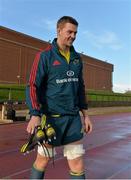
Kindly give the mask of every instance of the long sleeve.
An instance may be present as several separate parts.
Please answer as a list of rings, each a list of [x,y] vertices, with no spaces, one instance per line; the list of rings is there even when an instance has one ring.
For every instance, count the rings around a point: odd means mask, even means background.
[[[86,99],[85,88],[83,77],[83,64],[81,64],[81,67],[79,79],[79,89],[78,93],[79,99],[79,106],[80,110],[84,109],[88,109],[88,104]]]
[[[40,108],[41,110],[40,105],[41,107],[39,100],[38,95],[41,85],[42,82],[46,73],[46,69],[45,60],[46,62],[45,58],[44,53],[39,52],[36,56],[33,63],[31,70],[29,79],[26,89],[26,100],[27,106],[28,106],[30,111],[30,115],[40,116],[41,115]]]

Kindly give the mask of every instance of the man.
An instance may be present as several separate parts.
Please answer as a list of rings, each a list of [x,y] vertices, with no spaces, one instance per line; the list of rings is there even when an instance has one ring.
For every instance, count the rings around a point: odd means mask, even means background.
[[[83,144],[82,143],[83,133],[82,129],[83,129],[79,111],[83,114],[84,124],[84,131],[89,134],[92,130],[92,124],[88,116],[87,111],[87,106],[85,94],[85,88],[82,75],[82,62],[79,54],[77,53],[72,45],[76,37],[78,25],[78,22],[73,18],[68,16],[64,16],[58,20],[57,25],[57,38],[53,40],[52,44],[44,51],[38,53],[34,61],[31,72],[28,86],[27,87],[27,103],[29,107],[30,111],[31,118],[28,124],[27,129],[28,133],[33,133],[35,128],[41,123],[41,117],[44,113],[47,118],[46,123],[51,125],[55,129],[56,135],[56,139],[52,142],[45,144],[48,149],[49,155],[44,152],[43,148],[38,146],[38,151],[37,156],[32,168],[31,177],[33,179],[40,179],[44,178],[44,174],[47,164],[49,160],[52,156],[52,146],[58,146],[62,145],[64,150],[64,155],[67,159],[69,165],[70,171],[70,179],[85,179],[83,156],[84,152]]]

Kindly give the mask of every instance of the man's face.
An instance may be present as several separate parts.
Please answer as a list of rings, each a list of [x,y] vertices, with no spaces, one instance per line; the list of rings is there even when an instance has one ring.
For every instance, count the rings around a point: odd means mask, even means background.
[[[73,24],[69,23],[65,23],[63,26],[58,28],[57,30],[58,36],[59,41],[60,39],[61,44],[69,47],[72,45],[76,37],[77,30],[77,26]]]

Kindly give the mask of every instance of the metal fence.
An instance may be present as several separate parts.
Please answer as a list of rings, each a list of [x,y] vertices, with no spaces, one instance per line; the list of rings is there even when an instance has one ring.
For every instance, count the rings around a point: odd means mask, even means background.
[[[25,88],[6,88],[0,87],[0,102],[6,101],[9,100],[17,101],[21,101],[25,100]]]
[[[106,92],[102,93],[98,92],[88,91],[87,94],[87,99],[90,107],[95,107],[112,106],[131,106],[131,94],[127,95],[129,94],[115,93]],[[7,101],[10,100],[14,101],[19,103],[17,104],[23,104],[23,101],[25,101],[25,88],[6,88],[0,87],[0,104],[2,104]]]
[[[101,107],[116,106],[131,106],[131,95],[119,93],[98,93],[88,92],[87,95],[88,102],[90,107]]]

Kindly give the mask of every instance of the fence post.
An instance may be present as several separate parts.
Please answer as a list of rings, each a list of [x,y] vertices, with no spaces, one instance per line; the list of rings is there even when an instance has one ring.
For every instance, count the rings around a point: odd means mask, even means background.
[[[5,119],[5,115],[6,107],[5,105],[2,105],[2,117],[1,117],[3,121]]]
[[[11,100],[12,99],[11,92],[11,87],[9,90],[8,100]]]

